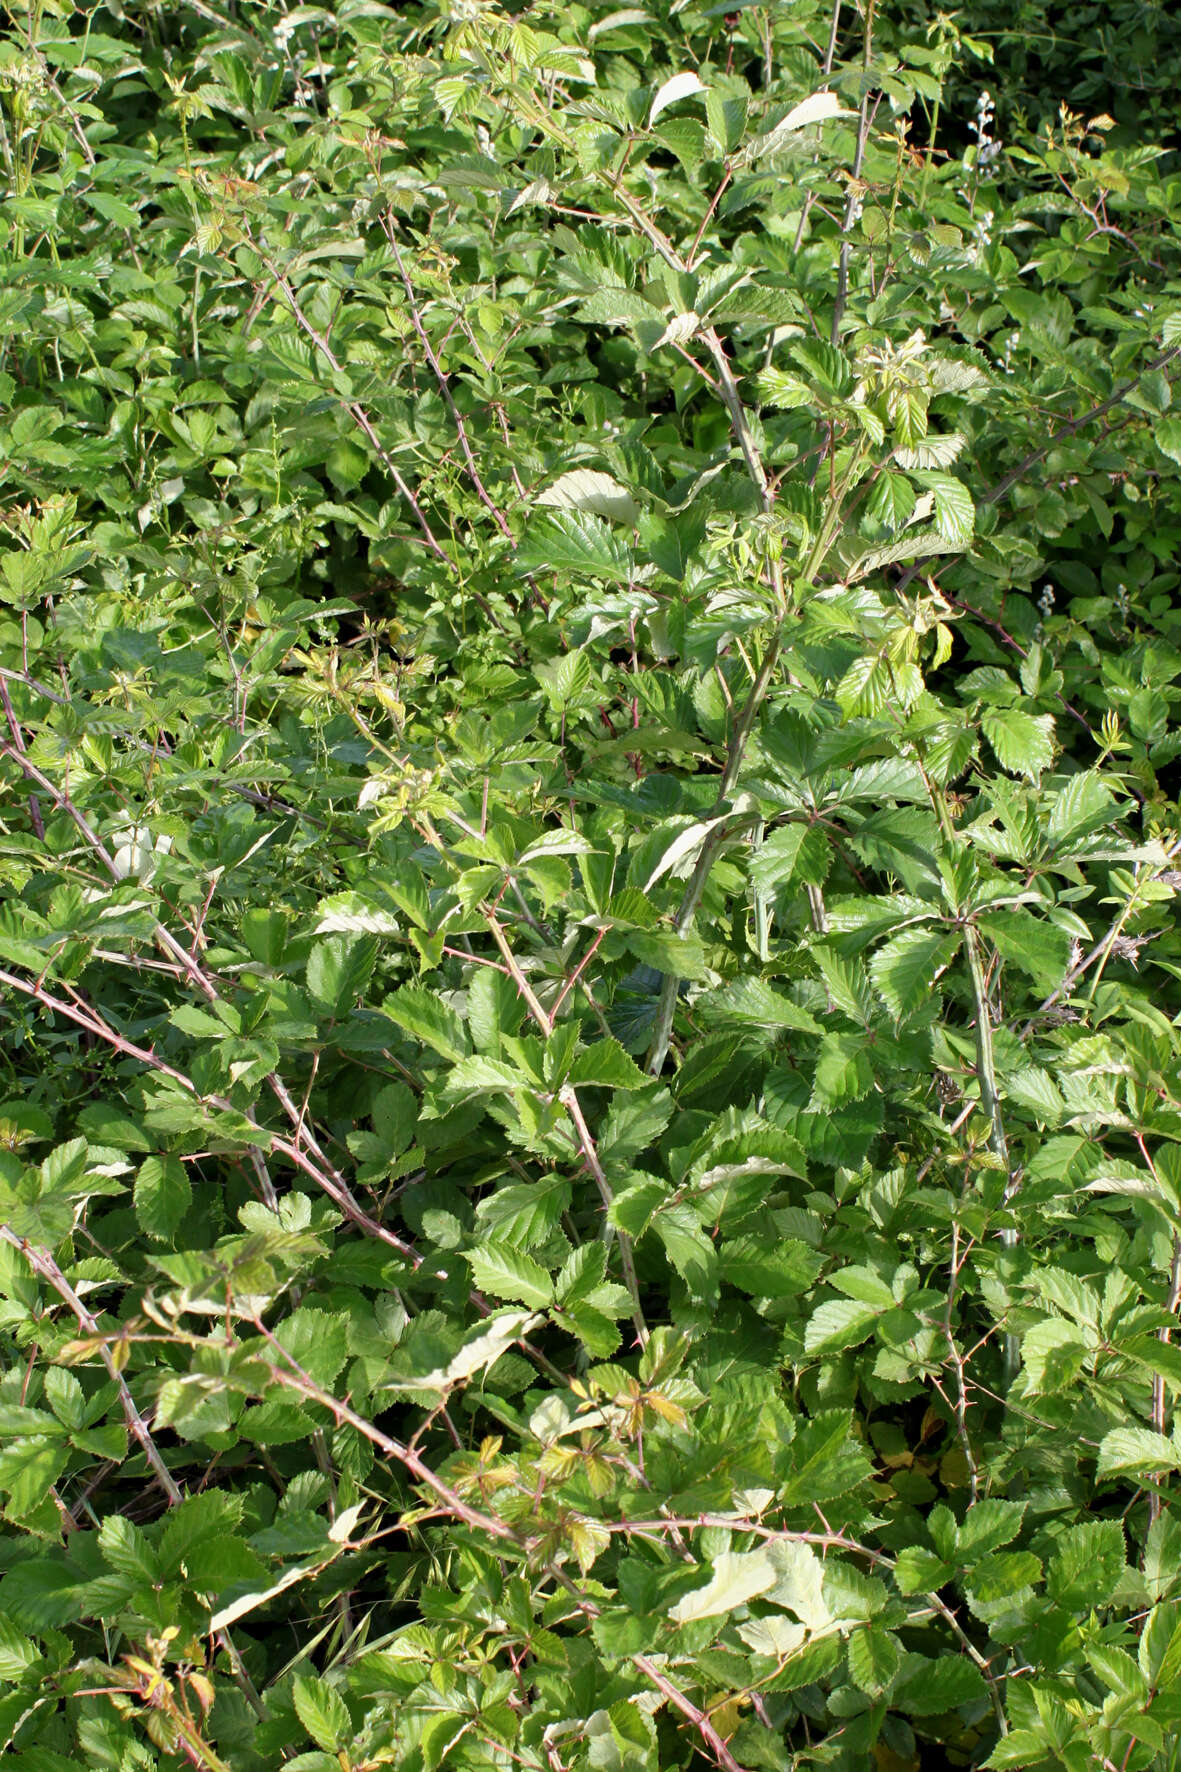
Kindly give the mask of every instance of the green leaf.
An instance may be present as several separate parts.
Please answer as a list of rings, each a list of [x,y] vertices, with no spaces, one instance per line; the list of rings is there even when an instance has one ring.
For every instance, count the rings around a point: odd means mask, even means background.
[[[668,1610],[673,1623],[684,1624],[727,1614],[774,1587],[780,1577],[767,1551],[759,1549],[746,1552],[723,1551],[713,1559],[708,1581],[685,1595]]]
[[[801,850],[809,831],[808,825],[802,822],[790,822],[770,832],[753,853],[750,864],[750,873],[753,884],[761,891],[769,893],[782,886],[789,884],[796,870]]]
[[[1164,417],[1156,421],[1153,432],[1155,442],[1162,453],[1181,466],[1181,418],[1173,417]]]
[[[878,1308],[856,1299],[838,1299],[821,1305],[812,1313],[805,1332],[804,1347],[809,1354],[829,1354],[862,1343],[871,1332],[880,1312]]]
[[[1097,1476],[1101,1478],[1113,1476],[1155,1476],[1181,1468],[1181,1449],[1171,1439],[1147,1429],[1133,1426],[1110,1429],[1101,1442],[1097,1463]]]
[[[124,1516],[112,1513],[104,1519],[98,1534],[98,1543],[106,1561],[112,1568],[136,1582],[150,1585],[159,1580],[160,1568],[158,1559],[151,1549],[142,1530]]]
[[[1021,1530],[1026,1510],[1026,1503],[988,1496],[980,1500],[967,1510],[956,1536],[958,1561],[969,1566],[980,1557],[1012,1541]]]
[[[345,1744],[351,1732],[351,1721],[347,1707],[337,1691],[321,1678],[314,1675],[296,1673],[292,1688],[292,1698],[299,1721],[318,1747],[327,1752],[335,1752]]]
[[[584,695],[593,683],[593,671],[585,652],[574,649],[552,660],[540,662],[534,666],[534,675],[544,690],[553,709],[559,713]]]
[[[739,1030],[747,1029],[776,1034],[786,1029],[818,1035],[823,1029],[810,1012],[799,1006],[783,993],[762,979],[745,976],[710,994],[702,1001],[702,1014],[708,1025]]]
[[[31,1436],[13,1441],[0,1452],[0,1489],[8,1490],[9,1498],[6,1512],[17,1521],[32,1512],[46,1497],[49,1490],[64,1470],[68,1454],[59,1439],[40,1436]]]
[[[1140,1669],[1151,1686],[1160,1691],[1171,1692],[1181,1672],[1181,1604],[1175,1601],[1153,1607],[1144,1626],[1140,1639],[1138,1657]]]
[[[7,1572],[0,1583],[0,1609],[19,1628],[38,1633],[60,1627],[79,1618],[78,1587],[78,1572],[49,1557],[18,1563]]]
[[[336,935],[319,942],[313,947],[307,963],[307,985],[310,995],[336,1020],[346,1016],[363,993],[376,963],[378,948],[377,938]]]
[[[495,1298],[520,1302],[534,1309],[549,1305],[555,1292],[549,1274],[532,1257],[507,1245],[488,1242],[479,1249],[465,1252],[465,1258],[472,1267],[474,1282],[479,1289]]]
[[[437,1367],[428,1373],[398,1380],[403,1388],[425,1390],[429,1392],[445,1391],[494,1365],[517,1340],[528,1335],[541,1319],[529,1310],[499,1311],[465,1341],[445,1367]]]
[[[1021,1353],[1031,1394],[1047,1394],[1066,1388],[1077,1376],[1093,1347],[1093,1341],[1082,1328],[1061,1318],[1046,1318],[1035,1324],[1022,1339]]]
[[[639,507],[628,491],[610,475],[596,470],[581,468],[564,473],[539,495],[536,502],[540,506],[585,512],[631,525],[639,516]]]
[[[519,573],[571,575],[601,579],[620,584],[629,583],[634,571],[630,550],[602,518],[586,511],[560,511],[542,520],[534,520],[516,553],[515,564]]]
[[[0,1682],[20,1683],[29,1670],[43,1660],[42,1652],[27,1638],[22,1635],[8,1619],[0,1614]]]
[[[530,1080],[524,1073],[508,1063],[476,1055],[462,1060],[452,1066],[443,1091],[443,1099],[448,1102],[456,1102],[484,1094],[511,1093],[530,1088]]]
[[[628,1091],[639,1089],[647,1083],[644,1074],[615,1039],[606,1037],[576,1054],[566,1079],[573,1086],[593,1085]]]
[[[710,88],[706,98],[706,115],[710,133],[719,150],[724,154],[730,154],[740,145],[745,131],[749,106],[748,101],[744,95],[730,95],[716,88]]]
[[[883,471],[876,480],[866,506],[866,514],[873,524],[895,534],[905,526],[914,511],[916,500],[914,488],[904,475]]]
[[[929,1001],[939,976],[947,969],[959,948],[961,938],[958,933],[942,933],[938,929],[916,928],[904,931],[878,949],[869,964],[870,976],[889,1013],[897,1021],[903,1020]]]
[[[1037,982],[1047,993],[1061,982],[1069,965],[1070,939],[1062,930],[1027,911],[1002,909],[982,912],[976,918],[978,926],[987,936],[1003,959],[1019,967]]]
[[[346,1363],[348,1356],[348,1316],[342,1312],[333,1313],[309,1306],[300,1306],[278,1324],[273,1332],[275,1339],[297,1365],[320,1385],[330,1387]]]
[[[965,1581],[973,1601],[988,1604],[998,1601],[1010,1601],[1023,1589],[1031,1587],[1041,1579],[1042,1565],[1038,1557],[1029,1551],[1003,1552],[994,1553],[975,1566]]]
[[[1010,1730],[981,1764],[991,1772],[1027,1772],[1028,1768],[1045,1763],[1049,1756],[1051,1744],[1040,1731],[1023,1727]]]
[[[948,1582],[954,1572],[953,1567],[931,1551],[915,1546],[906,1546],[898,1553],[895,1564],[895,1580],[901,1593],[905,1595],[927,1592],[936,1592]]]
[[[184,1165],[174,1156],[166,1154],[146,1157],[137,1174],[133,1196],[136,1215],[141,1226],[148,1235],[159,1241],[170,1241],[192,1204],[192,1188]]]
[[[1054,719],[1048,715],[1032,715],[1016,707],[987,707],[982,711],[981,722],[984,733],[998,761],[1003,768],[1035,781],[1050,765],[1054,752]]]
[[[873,1087],[873,1073],[864,1036],[852,1033],[833,1033],[825,1036],[819,1047],[809,1112],[834,1108],[844,1102],[858,1100]]]
[[[923,476],[923,483],[933,490],[935,527],[940,537],[957,549],[967,548],[971,543],[975,526],[975,507],[969,490],[963,483],[950,476],[932,473]]]
[[[985,1681],[979,1669],[963,1655],[944,1655],[934,1659],[914,1653],[903,1656],[897,1680],[891,1696],[891,1704],[913,1717],[937,1716],[966,1705],[976,1705],[986,1694]]]
[[[403,1031],[452,1063],[465,1057],[468,1049],[462,1022],[457,1014],[434,993],[424,987],[407,984],[383,1000],[382,1011]]]
[[[852,1633],[848,1643],[848,1659],[850,1676],[857,1688],[871,1697],[878,1697],[891,1685],[899,1669],[901,1654],[897,1639],[892,1633],[875,1626]]]
[[[1123,1529],[1116,1519],[1081,1523],[1071,1527],[1058,1541],[1046,1575],[1047,1592],[1054,1601],[1074,1614],[1110,1603],[1125,1571],[1126,1551]]]
[[[816,1416],[797,1431],[790,1448],[791,1472],[779,1495],[783,1505],[819,1504],[845,1494],[868,1477],[871,1467],[863,1446],[851,1433],[851,1415],[845,1410],[828,1410]]]

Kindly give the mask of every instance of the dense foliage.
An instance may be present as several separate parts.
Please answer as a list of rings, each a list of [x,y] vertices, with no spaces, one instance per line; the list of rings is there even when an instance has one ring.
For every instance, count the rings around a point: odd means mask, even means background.
[[[1166,1769],[1181,1764],[1181,1343],[1181,940],[1178,936],[1181,469],[1181,180],[1170,145],[1181,42],[1167,7],[1057,8],[887,6],[440,0],[419,5],[34,0],[0,42],[0,454],[5,485],[0,594],[0,1747],[14,1770],[612,1772],[823,1766]]]

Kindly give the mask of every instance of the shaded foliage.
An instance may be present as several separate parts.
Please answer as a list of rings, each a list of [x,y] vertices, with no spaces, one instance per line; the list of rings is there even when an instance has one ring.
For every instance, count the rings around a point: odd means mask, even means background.
[[[987,4],[955,19],[817,7],[383,5],[14,11],[0,54],[7,201],[0,222],[0,425],[6,493],[0,573],[0,1064],[0,1739],[15,1768],[497,1768],[1174,1766],[1178,1723],[1181,1209],[1175,560],[1181,540],[1179,220],[1167,94],[1121,104],[1112,80],[1172,52],[1163,10],[1112,8],[1095,39],[1000,35]]]

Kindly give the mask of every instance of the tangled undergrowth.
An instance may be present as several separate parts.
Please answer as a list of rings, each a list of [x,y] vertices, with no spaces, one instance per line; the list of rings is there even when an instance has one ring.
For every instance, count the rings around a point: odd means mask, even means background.
[[[11,11],[0,53],[0,439],[5,485],[0,587],[0,1743],[15,1772],[299,1772],[1001,1767],[1164,1772],[1180,1762],[1181,996],[1177,554],[1181,541],[1181,184],[1167,131],[1177,43],[1160,8],[1113,6],[1076,56],[1030,3],[1020,38],[998,36],[990,0],[955,16],[800,3],[285,5],[46,3]]]

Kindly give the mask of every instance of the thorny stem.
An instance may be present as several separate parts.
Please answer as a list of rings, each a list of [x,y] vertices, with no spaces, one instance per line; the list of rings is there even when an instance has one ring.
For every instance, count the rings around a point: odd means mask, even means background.
[[[781,596],[779,620],[746,701],[733,730],[728,747],[727,760],[711,816],[719,820],[706,835],[673,923],[675,934],[682,935],[695,918],[715,857],[732,831],[732,820],[722,818],[740,773],[751,734],[778,665],[788,613],[782,593],[781,569],[777,559],[771,569]],[[680,980],[674,973],[665,975],[658,1001],[653,1037],[645,1063],[650,1075],[660,1075],[670,1044]],[[810,583],[823,561],[839,527],[844,494],[860,459],[855,452],[803,569],[802,582]]]
[[[235,1111],[224,1097],[201,1095],[190,1078],[158,1057],[156,1053],[129,1040],[84,1005],[53,995],[38,981],[28,981],[0,967],[0,985],[38,1002],[41,1006],[74,1022],[110,1047],[166,1077],[202,1105],[220,1111]],[[363,1210],[342,1177],[329,1165],[326,1170],[296,1142],[259,1127],[269,1153],[286,1159],[326,1194],[350,1223],[392,1249],[415,1270],[423,1261],[413,1247]],[[545,1355],[522,1338],[519,1345],[535,1364],[552,1376],[560,1376]],[[470,1294],[472,1303],[481,1315],[488,1316],[491,1308],[477,1291]]]
[[[728,1772],[744,1772],[707,1714],[695,1704],[646,1655],[635,1655],[632,1659],[634,1664],[671,1704],[685,1716],[697,1730],[718,1764]]]
[[[716,1528],[750,1534],[767,1542],[781,1541],[809,1545],[821,1550],[839,1549],[889,1571],[895,1568],[895,1559],[838,1531],[810,1532],[770,1527],[738,1514],[702,1513],[696,1516],[665,1516],[658,1520],[630,1520],[608,1525],[607,1531],[628,1535],[659,1534],[674,1528],[680,1530]],[[998,1682],[988,1660],[967,1635],[951,1607],[937,1593],[927,1592],[922,1596],[930,1608],[942,1618],[981,1673],[988,1687],[1000,1735],[1008,1734],[1008,1724]]]
[[[502,512],[493,500],[483,484],[467,434],[465,423],[453,397],[447,377],[432,346],[421,317],[413,287],[396,239],[391,216],[387,213],[383,225],[406,295],[411,322],[456,429],[470,480],[480,500],[490,512],[502,534],[512,542],[513,533]]]
[[[116,1385],[128,1429],[139,1444],[170,1505],[177,1505],[183,1498],[182,1492],[161,1456],[148,1427],[112,1354],[104,1342],[99,1342],[99,1353],[111,1381]],[[98,1323],[74,1290],[49,1252],[22,1237],[6,1222],[0,1225],[0,1238],[22,1253],[35,1273],[45,1280],[71,1310],[79,1325],[88,1336],[98,1336],[100,1332]]]
[[[49,1252],[17,1234],[8,1223],[0,1224],[0,1238],[23,1254],[31,1269],[46,1282],[71,1311],[84,1334],[94,1339],[99,1356],[118,1392],[125,1421],[129,1431],[140,1447],[170,1506],[177,1506],[184,1500],[183,1494],[157,1447],[147,1422],[135,1401],[121,1370],[102,1335],[98,1321],[89,1311]],[[223,1630],[217,1635],[232,1664],[235,1682],[260,1719],[266,1716],[266,1709],[247,1673],[241,1657],[228,1632]]]
[[[14,746],[23,755],[25,751],[24,738],[11,699],[6,679],[0,676],[0,705],[3,709],[11,733]],[[38,799],[35,793],[30,793],[28,800],[30,818],[35,834],[40,842],[45,842],[45,828]]]
[[[1069,969],[1059,984],[1042,1002],[1021,1031],[1021,1038],[1025,1038],[1037,1020],[1065,996],[1069,995],[1078,981],[1097,962],[1104,964],[1130,913],[1133,901],[1129,900],[1128,905],[1122,907],[1104,936],[1081,958]],[[1167,848],[1163,865],[1167,866],[1181,851],[1181,838]]]
[[[336,1421],[347,1423],[388,1457],[402,1466],[415,1481],[432,1491],[455,1517],[497,1539],[518,1542],[517,1535],[507,1523],[468,1504],[435,1473],[414,1450],[385,1433],[348,1405],[323,1389],[279,1342],[258,1317],[253,1317],[253,1326],[281,1358],[265,1362],[275,1380],[326,1408]]]
[[[614,1200],[613,1191],[601,1166],[595,1141],[586,1123],[574,1088],[568,1085],[560,1093],[560,1098],[574,1124],[585,1159],[598,1188],[605,1212],[609,1212]],[[622,1230],[619,1234],[620,1254],[626,1285],[632,1300],[633,1318],[639,1345],[644,1348],[648,1339],[648,1331],[640,1302],[639,1287],[631,1240]]]
[[[990,1123],[990,1144],[1007,1177],[1006,1200],[1011,1197],[1016,1185],[1010,1158],[996,1077],[991,1008],[989,1001],[979,934],[974,924],[968,923],[965,930],[965,945],[975,1005],[975,1035],[977,1058],[977,1077],[982,1105]],[[1016,1336],[1007,1333],[1003,1341],[1005,1379],[1011,1383],[1017,1372],[1019,1361],[1019,1342]],[[1002,1244],[1009,1249],[1016,1249],[1019,1237],[1015,1228],[1005,1226],[1000,1233]]]
[[[962,1259],[960,1252],[961,1231],[958,1219],[953,1219],[951,1257],[948,1290],[944,1312],[943,1325],[948,1354],[956,1379],[954,1411],[956,1433],[964,1457],[969,1479],[969,1503],[974,1506],[978,1498],[979,1475],[966,1422],[968,1405],[964,1359],[955,1341],[952,1321]]]
[[[860,197],[860,179],[868,137],[877,106],[876,99],[871,107],[868,74],[871,63],[875,0],[867,0],[863,46],[863,89],[860,108],[858,132],[843,223],[838,272],[838,282],[831,327],[831,344],[837,346],[848,292],[849,264],[849,234],[854,222]]]
[[[1181,1297],[1181,1234],[1175,1234],[1172,1245],[1169,1286],[1166,1309],[1171,1317],[1176,1316]],[[1165,1380],[1161,1374],[1155,1373],[1152,1380],[1152,1424],[1158,1434],[1164,1435],[1166,1424],[1166,1393]],[[1154,1181],[1160,1187],[1160,1178],[1141,1131],[1137,1127],[1133,1135],[1142,1157]],[[1149,1495],[1150,1520],[1155,1521],[1163,1510],[1159,1488],[1154,1488]],[[1158,1339],[1167,1344],[1171,1340],[1172,1328],[1169,1324],[1158,1331]]]
[[[998,503],[1035,466],[1049,455],[1059,442],[1074,435],[1124,401],[1148,375],[1162,369],[1181,355],[1181,344],[1177,344],[1154,358],[1141,370],[1121,384],[1110,396],[1054,430],[1042,445],[1030,452],[1000,480],[982,494],[977,502],[984,504]],[[894,587],[896,593],[901,594],[918,574],[926,569],[927,563],[921,561],[913,564],[901,575]],[[953,556],[944,556],[945,568]]]
[[[567,1083],[559,1092],[559,1098],[573,1125],[585,1160],[597,1185],[606,1212],[610,1209],[615,1197],[598,1158],[597,1148],[582,1111],[575,1088]],[[548,1038],[553,1032],[553,1021],[539,1001],[510,946],[494,911],[485,905],[484,915],[490,931],[521,997],[544,1035]],[[640,1294],[631,1238],[619,1231],[620,1256],[626,1285],[632,1301],[632,1314],[640,1347],[646,1345],[648,1333],[640,1301]]]
[[[967,916],[963,922],[964,946],[972,988],[975,1017],[976,1072],[981,1104],[990,1124],[989,1143],[1006,1177],[1005,1201],[1012,1199],[1017,1183],[1010,1156],[996,1073],[992,1016],[980,934],[974,922]],[[958,843],[943,793],[920,763],[929,798],[945,840],[950,849]],[[1007,1385],[1015,1378],[1019,1364],[1019,1339],[1011,1333],[1004,1337],[1004,1371]],[[1002,1244],[1009,1249],[1017,1248],[1018,1236],[1014,1227],[1004,1227],[1000,1233]]]

